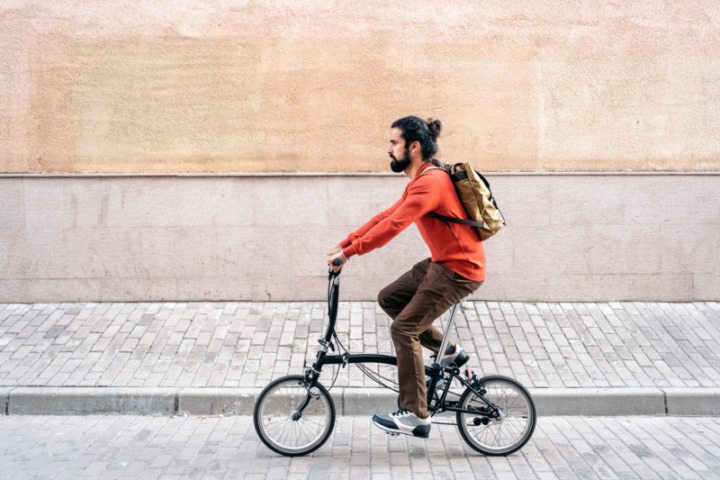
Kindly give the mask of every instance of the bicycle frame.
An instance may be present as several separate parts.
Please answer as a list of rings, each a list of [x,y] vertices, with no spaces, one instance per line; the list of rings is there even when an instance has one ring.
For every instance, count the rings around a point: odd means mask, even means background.
[[[462,412],[487,416],[496,419],[500,414],[498,409],[484,396],[485,392],[477,381],[478,377],[473,372],[471,377],[469,370],[465,370],[467,380],[461,377],[459,368],[453,366],[447,367],[434,362],[431,366],[425,366],[425,372],[431,379],[427,389],[428,395],[428,410],[433,414],[449,411]],[[361,363],[371,363],[391,365],[397,366],[397,357],[393,356],[377,354],[356,354],[328,355],[328,350],[335,350],[332,339],[335,334],[339,296],[339,279],[340,271],[334,273],[331,269],[329,273],[328,304],[328,313],[329,321],[323,338],[318,340],[321,346],[315,361],[310,368],[305,365],[305,380],[308,391],[316,385],[324,365],[343,365]],[[456,379],[465,387],[469,388],[488,405],[488,409],[461,409],[446,401],[449,390],[452,382],[452,378]],[[439,352],[444,352],[460,301],[451,306],[449,317],[446,323],[443,338]],[[440,397],[436,399],[432,394],[435,390],[442,373],[448,373],[451,377],[446,383]],[[301,413],[309,398],[297,409]]]
[[[322,369],[323,365],[363,363],[374,363],[392,365],[397,365],[397,358],[393,356],[376,354],[330,355],[326,355],[329,349],[334,350],[334,345],[331,340],[335,333],[335,326],[337,318],[338,303],[339,297],[339,279],[340,271],[336,272],[330,271],[329,276],[328,307],[328,312],[329,322],[323,337],[317,341],[322,345],[315,362],[311,367],[313,372],[319,374]],[[317,375],[313,375],[313,386],[317,379]]]
[[[322,338],[318,340],[321,346],[314,360],[304,361],[304,375],[286,375],[270,382],[259,394],[253,412],[253,423],[260,439],[271,450],[286,456],[306,455],[321,447],[332,433],[337,415],[335,404],[330,393],[342,368],[338,365],[356,364],[363,374],[383,387],[398,392],[398,385],[393,374],[385,374],[381,365],[398,365],[396,356],[372,354],[351,354],[335,331],[338,314],[339,288],[339,271],[329,273],[328,298],[328,322]],[[432,416],[446,411],[456,414],[432,420],[433,425],[456,425],[460,434],[470,447],[482,454],[491,456],[508,455],[522,448],[530,438],[535,428],[537,417],[534,403],[527,389],[514,379],[501,375],[487,375],[480,378],[465,367],[463,376],[456,364],[442,365],[437,355],[430,366],[425,365],[427,392],[427,411]],[[442,338],[440,351],[443,355],[459,304],[452,305]],[[336,365],[332,372],[332,382],[327,388],[319,378],[325,365]],[[391,435],[409,432],[389,429],[376,414],[372,422]],[[381,364],[373,369],[361,364]]]

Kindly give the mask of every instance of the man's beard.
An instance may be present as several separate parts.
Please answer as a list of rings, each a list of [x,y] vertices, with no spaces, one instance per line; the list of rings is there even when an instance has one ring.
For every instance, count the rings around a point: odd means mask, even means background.
[[[403,156],[402,160],[398,160],[394,155],[390,154],[390,156],[392,159],[390,166],[391,170],[396,173],[401,173],[405,171],[408,167],[410,165],[411,161],[408,154],[409,153],[406,149]]]

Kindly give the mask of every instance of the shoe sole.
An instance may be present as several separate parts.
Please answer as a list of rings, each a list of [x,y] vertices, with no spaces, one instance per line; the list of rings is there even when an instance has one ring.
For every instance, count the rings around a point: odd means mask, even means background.
[[[416,438],[429,438],[429,427],[428,429],[428,433],[422,434],[416,434],[412,432],[408,432],[401,430],[397,429],[393,429],[380,424],[373,420],[373,423],[379,428],[389,434],[396,435],[401,434],[409,436]]]

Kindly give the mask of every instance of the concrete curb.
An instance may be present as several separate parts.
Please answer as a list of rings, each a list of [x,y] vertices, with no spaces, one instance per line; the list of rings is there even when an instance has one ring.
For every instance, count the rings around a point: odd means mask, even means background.
[[[657,388],[585,388],[581,389],[567,388],[557,388],[553,389],[536,389],[531,391],[539,415],[548,416],[574,415],[591,416],[621,416],[644,415],[676,415],[677,413],[670,414],[667,410],[664,391]]]
[[[113,413],[122,414],[155,415],[172,415],[176,413],[176,409],[177,389],[143,388],[104,388],[82,387],[18,387],[9,392],[7,411],[7,415],[87,415]]]
[[[9,403],[9,395],[13,388],[11,387],[0,387],[0,412],[4,415],[8,415]]]
[[[260,388],[142,388],[120,387],[0,387],[0,407],[5,415],[83,415],[106,414],[139,415],[251,415]],[[539,416],[631,416],[635,415],[670,416],[720,416],[720,388],[556,388],[540,389],[530,389]],[[378,388],[336,388],[331,391],[338,415],[348,416],[359,415],[363,416],[397,409],[397,395],[389,390]]]
[[[667,404],[667,410],[671,412],[682,412],[683,415],[696,416],[720,416],[720,388],[696,388],[692,389],[672,388],[668,388],[663,390],[665,391]]]
[[[188,388],[178,390],[178,415],[204,415],[208,416],[221,415],[252,415],[255,402],[262,389],[258,388]]]

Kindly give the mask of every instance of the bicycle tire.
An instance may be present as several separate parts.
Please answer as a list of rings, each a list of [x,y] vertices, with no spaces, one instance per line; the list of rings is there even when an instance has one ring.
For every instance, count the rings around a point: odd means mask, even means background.
[[[331,434],[334,427],[336,414],[334,403],[327,389],[319,383],[313,388],[309,402],[300,416],[295,416],[298,406],[306,399],[308,392],[302,375],[291,375],[276,379],[266,386],[257,398],[253,413],[255,429],[262,442],[269,448],[277,453],[287,456],[300,456],[313,452],[324,444]]]
[[[489,456],[506,456],[522,448],[532,436],[537,420],[535,405],[528,391],[517,381],[508,377],[497,375],[493,375],[482,378],[473,386],[476,390],[480,388],[486,390],[485,397],[501,410],[502,418],[494,419],[486,415],[462,412],[457,412],[457,425],[462,437],[474,450]],[[466,388],[459,400],[459,409],[480,409],[488,405],[475,394],[470,388]]]

